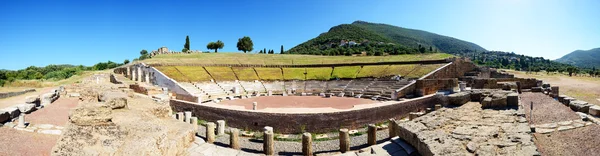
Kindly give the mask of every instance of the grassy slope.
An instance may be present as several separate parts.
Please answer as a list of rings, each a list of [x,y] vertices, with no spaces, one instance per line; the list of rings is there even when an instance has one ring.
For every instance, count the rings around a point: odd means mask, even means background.
[[[429,72],[439,65],[426,65],[422,68],[418,65],[384,65],[382,66],[365,66],[358,72],[361,67],[338,67],[332,72],[332,68],[284,68],[282,76],[280,68],[256,68],[256,73],[253,68],[205,67],[215,79],[219,81],[230,81],[235,80],[234,71],[240,80],[247,81],[257,80],[259,76],[262,80],[305,80],[305,70],[307,79],[328,80],[332,76],[342,78],[371,77],[379,77],[391,75],[400,75],[412,77],[419,77]],[[337,56],[290,55],[227,53],[210,53],[208,54],[183,54],[161,55],[151,59],[145,60],[142,62],[149,63],[204,63],[208,64],[215,63],[237,64],[241,63],[246,64],[324,64],[339,63],[362,62],[401,61],[430,60],[448,58],[452,55],[442,53],[419,55],[379,56],[359,57]],[[210,80],[210,76],[199,66],[160,66],[156,68],[178,81],[206,81]]]

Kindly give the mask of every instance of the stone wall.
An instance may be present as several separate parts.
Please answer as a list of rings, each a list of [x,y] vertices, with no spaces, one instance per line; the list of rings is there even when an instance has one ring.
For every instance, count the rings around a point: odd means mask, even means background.
[[[110,82],[114,84],[122,84],[122,82],[118,81],[114,75],[112,74],[110,74]]]
[[[174,80],[170,78],[158,70],[153,67],[149,67],[145,69],[148,71],[147,72],[151,74],[151,78],[152,84],[162,87],[170,89],[168,90],[175,93],[178,95],[180,94],[184,94],[189,95],[189,93],[184,89]]]
[[[400,101],[396,103],[377,107],[352,110],[345,110],[336,112],[316,113],[284,113],[256,112],[249,110],[236,110],[224,108],[220,108],[189,102],[178,100],[170,100],[170,105],[173,111],[178,112],[190,111],[201,119],[209,121],[226,120],[229,125],[236,128],[254,130],[260,131],[265,126],[270,126],[274,128],[277,133],[298,133],[302,130],[313,133],[321,133],[328,132],[342,128],[347,128],[354,129],[362,127],[369,124],[386,121],[391,118],[395,118],[406,117],[411,112],[432,107],[438,102],[438,97],[432,95],[404,101]]]
[[[436,92],[440,90],[451,91],[455,90],[458,86],[458,79],[456,78],[446,78],[444,79],[426,79],[418,80],[416,81],[415,90],[415,94],[418,96],[422,96],[431,94],[435,94]]]
[[[135,92],[138,93],[146,95],[148,95],[148,90],[145,88],[137,84],[132,84],[128,87],[131,89]]]
[[[466,72],[472,71],[477,68],[477,66],[465,58],[453,58],[454,60],[450,63],[442,67],[437,69],[419,79],[434,79],[453,78],[462,78]]]
[[[17,92],[12,92],[0,93],[0,99],[7,98],[20,95],[30,92],[34,92],[37,90],[33,89],[29,89],[25,90]]]
[[[537,81],[539,80],[532,78],[486,78],[482,79],[478,78],[473,80],[472,88],[475,89],[501,89],[502,85],[497,84],[500,82],[520,82],[521,86],[521,89],[529,89],[537,86]]]
[[[184,94],[176,94],[176,98],[177,100],[181,100],[191,102],[197,103],[198,101],[198,97],[196,96]]]

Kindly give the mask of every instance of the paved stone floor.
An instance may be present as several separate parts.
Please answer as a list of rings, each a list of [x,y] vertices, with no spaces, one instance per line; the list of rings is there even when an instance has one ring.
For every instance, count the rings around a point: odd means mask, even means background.
[[[540,155],[532,139],[531,132],[522,110],[512,109],[482,109],[478,102],[469,102],[459,107],[451,108],[444,108],[425,115],[408,122],[399,123],[400,127],[407,130],[399,136],[404,138],[407,142],[424,142],[420,146],[416,147],[422,155],[425,149],[429,149],[433,155]],[[417,137],[411,137],[414,133]]]

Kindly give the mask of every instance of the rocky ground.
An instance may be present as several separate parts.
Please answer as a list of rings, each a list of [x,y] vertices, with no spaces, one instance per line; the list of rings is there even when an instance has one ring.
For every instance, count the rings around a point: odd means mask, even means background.
[[[527,117],[531,124],[541,124],[552,123],[571,120],[580,119],[580,117],[576,114],[568,107],[559,103],[555,100],[546,95],[539,93],[525,92],[519,96],[521,97],[520,103],[525,111]],[[533,113],[531,113],[531,104],[533,101]]]
[[[422,155],[539,155],[532,138],[531,132],[522,110],[512,109],[482,109],[480,104],[476,102],[469,102],[459,107],[451,108],[444,108],[425,115],[408,122],[399,123],[399,136],[414,145],[420,145],[415,147]]]

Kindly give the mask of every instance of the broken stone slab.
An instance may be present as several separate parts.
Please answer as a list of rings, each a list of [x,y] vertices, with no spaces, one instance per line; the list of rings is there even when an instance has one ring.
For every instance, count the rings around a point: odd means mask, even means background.
[[[598,116],[596,117],[600,116],[600,106],[594,105],[595,106],[591,106],[589,109],[589,113],[587,113],[594,116]]]
[[[1,110],[0,111],[0,112],[3,111],[8,113],[9,115],[9,119],[17,118],[21,113],[19,109],[17,107],[13,106],[14,107],[8,107]]]
[[[460,93],[451,94],[446,97],[451,105],[460,106],[470,101],[471,99],[470,94],[466,92],[458,92]]]
[[[10,118],[10,114],[6,111],[0,110],[0,123],[3,123],[9,120]]]
[[[569,105],[571,101],[575,101],[577,99],[570,97],[566,97],[564,98],[562,103],[567,106],[569,106]]]
[[[71,123],[82,126],[105,125],[111,124],[112,122],[112,110],[113,109],[108,106],[101,103],[88,103],[90,104],[85,104],[71,111],[69,115],[69,120],[70,118]]]
[[[27,114],[36,110],[37,110],[36,105],[34,104],[19,104],[21,105],[17,105],[17,107],[22,113],[26,113]]]
[[[105,92],[100,95],[99,98],[100,102],[105,102],[110,108],[115,109],[126,108],[127,106],[127,94],[122,92],[116,92],[108,91],[110,92]]]
[[[545,134],[549,133],[554,132],[554,129],[550,129],[540,128],[536,128],[535,131],[536,133]]]
[[[564,98],[568,97],[565,95],[558,95],[558,98],[557,98],[560,103],[563,103],[564,99]]]
[[[481,102],[482,108],[503,108],[507,106],[507,95],[503,93],[495,93],[491,96],[487,97]]]
[[[542,88],[540,87],[532,87],[531,90],[531,92],[542,92]]]
[[[40,99],[39,96],[27,96],[25,99],[25,103],[32,104],[39,103]]]
[[[480,102],[482,100],[483,92],[480,90],[473,90],[469,91],[470,93],[470,95],[471,101],[478,102]]]
[[[585,101],[575,100],[577,101],[572,101],[569,103],[569,107],[574,111],[586,113],[590,112],[589,111],[590,105],[586,102]]]

